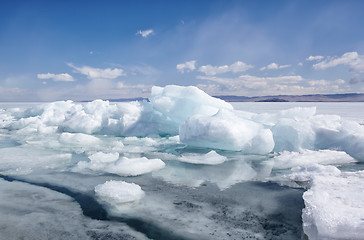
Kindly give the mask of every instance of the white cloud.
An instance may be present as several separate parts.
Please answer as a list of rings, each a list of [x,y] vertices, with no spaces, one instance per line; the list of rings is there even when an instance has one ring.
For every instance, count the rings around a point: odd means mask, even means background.
[[[184,63],[180,64],[178,64],[177,63],[176,68],[179,72],[184,73],[185,69],[186,71],[187,72],[192,71],[196,69],[196,65],[195,67],[196,61],[194,60],[190,61],[188,61]]]
[[[213,76],[197,76],[197,79],[206,80],[212,81],[223,85],[229,88],[230,89],[239,89],[243,88],[254,89],[259,89],[266,88],[270,85],[275,84],[273,83],[286,84],[294,84],[302,81],[303,79],[300,75],[294,76],[295,75],[290,76],[270,77],[260,77],[249,75],[242,75],[236,78],[221,78]]]
[[[302,65],[303,67],[303,63],[301,62],[300,61],[297,65],[301,67]]]
[[[40,79],[52,79],[54,81],[58,81],[71,82],[75,81],[73,77],[67,73],[57,74],[49,73],[45,73],[47,74],[37,74],[37,78]]]
[[[199,71],[204,73],[207,75],[211,76],[228,72],[232,72],[235,73],[239,72],[243,72],[254,67],[253,65],[247,64],[243,62],[239,61],[238,61],[230,65],[217,66],[205,65],[200,67],[199,70]]]
[[[318,61],[323,59],[325,57],[321,56],[309,56],[309,57],[305,59],[308,61]]]
[[[311,80],[309,81],[308,82],[309,86],[315,87],[318,86],[326,86],[330,84],[331,83],[326,80]]]
[[[68,66],[72,67],[76,72],[87,76],[90,79],[114,79],[121,76],[125,76],[124,70],[119,68],[113,68],[115,69],[108,68],[102,69],[98,68],[94,68],[87,66],[77,67],[70,63],[68,63]]]
[[[154,33],[154,30],[152,29],[148,29],[146,30],[139,30],[136,34],[136,35],[140,35],[145,38]]]
[[[198,85],[200,87],[208,93],[212,95],[229,95],[252,96],[277,95],[297,95],[308,94],[331,93],[338,93],[350,91],[350,88],[348,88],[344,85],[345,81],[341,79],[335,81],[319,80],[314,80],[306,79],[298,75],[293,75],[273,77],[263,77],[248,75],[242,75],[235,78],[225,78],[213,76],[197,76],[198,79],[210,81],[209,84],[202,83]]]
[[[264,67],[260,68],[261,71],[268,70],[273,70],[287,68],[291,66],[292,65],[280,65],[276,63],[272,63]]]
[[[344,53],[341,57],[333,58],[329,58],[313,65],[314,70],[323,70],[329,68],[335,67],[339,65],[348,65],[352,71],[359,72],[364,72],[364,56],[360,55],[356,52],[346,52],[348,53]]]

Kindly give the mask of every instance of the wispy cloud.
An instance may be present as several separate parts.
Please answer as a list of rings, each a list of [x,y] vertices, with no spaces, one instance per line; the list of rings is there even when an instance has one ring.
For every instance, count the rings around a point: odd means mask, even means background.
[[[238,61],[230,65],[216,66],[208,65],[200,66],[199,71],[206,74],[207,75],[211,76],[224,73],[231,72],[235,73],[247,71],[247,70],[252,68],[255,66],[239,61]]]
[[[145,38],[154,33],[154,30],[152,29],[148,29],[146,30],[138,30],[136,34],[137,35],[139,35]]]
[[[261,68],[260,69],[261,71],[268,70],[273,70],[287,68],[291,66],[292,65],[280,65],[276,63],[272,63],[268,65]]]
[[[180,73],[184,73],[185,71],[188,72],[195,70],[196,68],[195,63],[196,65],[196,60],[192,60],[181,64],[177,64],[176,67],[176,68]]]
[[[75,72],[88,76],[86,77],[92,80],[93,79],[114,79],[118,77],[123,76],[125,75],[124,70],[120,68],[112,68],[114,69],[108,68],[103,69],[99,68],[95,68],[87,66],[78,67],[70,63],[66,64],[75,70]]]
[[[57,82],[58,81],[71,82],[75,81],[73,77],[70,74],[66,73],[58,74],[48,73],[44,74],[45,73],[41,74],[37,74],[37,78],[40,79],[52,79],[52,80]]]
[[[318,61],[323,59],[325,57],[321,56],[308,56],[310,57],[306,58],[306,61]]]
[[[317,70],[323,70],[329,68],[335,67],[339,65],[347,65],[349,66],[351,71],[360,72],[364,72],[364,56],[360,55],[356,52],[346,52],[348,53],[344,53],[341,57],[332,58],[328,58],[323,61],[320,62],[313,65],[313,68]]]

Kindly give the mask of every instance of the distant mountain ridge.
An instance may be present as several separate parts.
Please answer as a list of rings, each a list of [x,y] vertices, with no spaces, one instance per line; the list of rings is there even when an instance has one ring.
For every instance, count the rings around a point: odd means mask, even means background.
[[[214,96],[215,97],[221,99],[228,102],[364,102],[364,93],[347,93],[343,94],[321,94],[299,95],[282,95],[260,96],[251,97],[230,95]],[[148,98],[137,97],[139,98],[131,98],[109,99],[103,99],[112,102],[119,102],[142,101],[149,101]],[[83,102],[89,102],[88,100]]]
[[[220,96],[213,96],[219,98],[225,101],[232,102],[364,102],[364,93],[346,93],[344,94],[322,94],[300,95],[286,95],[264,96],[257,96],[253,97],[237,96],[232,95]]]

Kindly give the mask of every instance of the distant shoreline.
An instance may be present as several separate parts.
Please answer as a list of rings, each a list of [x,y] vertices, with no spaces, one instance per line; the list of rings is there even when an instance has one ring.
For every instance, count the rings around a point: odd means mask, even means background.
[[[260,96],[250,97],[230,95],[222,96],[213,96],[228,102],[364,102],[364,94],[360,93],[347,93],[345,94],[324,94],[302,95],[286,95],[264,96]],[[109,99],[104,99],[113,102],[118,102],[139,101],[144,101],[142,100],[148,101],[148,98],[143,98],[131,98]]]
[[[232,102],[364,102],[364,94],[360,93],[347,93],[345,94],[325,94],[303,95],[287,95],[265,96],[248,97],[242,96],[213,96],[219,98],[225,101]]]

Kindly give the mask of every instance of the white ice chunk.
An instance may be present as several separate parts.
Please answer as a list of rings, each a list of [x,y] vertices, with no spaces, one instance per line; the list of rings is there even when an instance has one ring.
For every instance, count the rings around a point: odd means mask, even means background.
[[[300,119],[300,120],[288,118],[281,118],[272,128],[273,135],[275,143],[274,151],[278,152],[286,150],[289,151],[297,151],[302,148],[307,149],[313,149],[315,141],[315,132],[312,128],[312,123],[307,119]]]
[[[237,151],[244,151],[244,153],[261,154],[265,154],[271,152],[274,146],[273,136],[269,129],[264,129],[262,125],[258,123],[245,119],[239,118],[231,111],[221,109],[218,113],[210,117],[209,116],[195,115],[187,119],[180,127],[180,139],[182,143],[194,146]]]
[[[129,158],[123,157],[111,165],[108,165],[105,169],[106,172],[113,173],[122,176],[135,176],[140,175],[158,170],[164,167],[166,165],[165,164],[162,160],[158,159],[149,159],[145,157],[137,158]]]
[[[119,158],[119,154],[118,152],[112,153],[108,153],[98,152],[94,154],[93,154],[88,157],[91,161],[91,162],[96,163],[108,163],[117,161]]]
[[[186,120],[189,117],[197,114],[206,116],[210,116],[217,113],[218,109],[227,109],[232,110],[233,108],[231,104],[219,99],[210,96],[203,91],[193,86],[186,87],[171,85],[163,87],[158,87],[154,86],[152,89],[151,95],[149,99],[154,109],[155,109],[170,118],[178,124],[180,124]]]
[[[86,134],[80,133],[65,133],[67,132],[63,133],[59,136],[59,141],[64,144],[70,144],[85,145],[89,145],[100,144],[101,142],[102,141],[98,138],[94,136]]]
[[[356,160],[346,153],[342,151],[326,150],[312,151],[314,150],[302,150],[298,152],[290,152],[286,151],[282,152],[277,156],[273,157],[274,165],[274,169],[287,169],[298,166],[307,167],[316,164],[331,165],[329,164],[338,165],[350,163],[357,162]]]
[[[205,154],[195,154],[189,153],[191,154],[185,154],[178,158],[179,161],[196,164],[216,165],[220,164],[228,160],[227,159],[225,156],[220,155],[214,151],[211,151]]]
[[[316,130],[316,136],[317,140],[316,143],[316,147],[321,149],[324,148],[333,148],[345,151],[346,152],[360,161],[364,161],[364,126],[356,122],[352,121],[344,121],[339,123],[340,124],[336,127],[327,128],[327,124],[321,127]]]
[[[162,160],[158,159],[149,159],[145,157],[137,158],[133,158],[121,157],[119,160],[119,153],[107,153],[99,152],[89,156],[90,162],[84,161],[79,162],[74,170],[75,171],[83,171],[88,169],[94,171],[111,173],[116,174],[122,176],[135,176],[140,175],[161,169],[166,165]]]
[[[117,181],[111,180],[106,182],[95,187],[95,193],[99,200],[106,205],[109,209],[110,213],[114,213],[124,209],[125,205],[129,207],[134,204],[135,204],[143,198],[145,194],[139,185],[133,183],[129,183],[122,181]]]
[[[333,239],[363,239],[364,227],[364,171],[350,173],[343,173],[338,176],[313,176],[311,182],[311,188],[303,194],[305,205],[303,212],[303,225],[304,231],[310,240]]]

